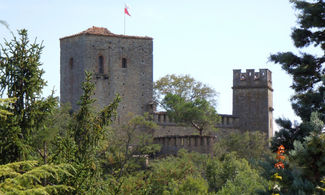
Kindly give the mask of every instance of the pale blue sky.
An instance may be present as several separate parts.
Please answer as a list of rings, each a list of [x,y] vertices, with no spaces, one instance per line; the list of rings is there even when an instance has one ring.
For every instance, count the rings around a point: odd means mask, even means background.
[[[188,74],[201,81],[208,84],[219,92],[218,112],[224,114],[232,114],[232,70],[236,69],[269,68],[273,74],[274,102],[274,118],[285,117],[292,119],[296,118],[292,110],[289,100],[293,92],[289,87],[292,83],[291,79],[280,67],[268,61],[269,55],[280,51],[296,51],[290,38],[291,29],[296,25],[296,19],[295,12],[288,0],[235,0],[231,1],[223,0],[166,0],[162,1],[154,0],[129,0],[125,1],[115,0],[31,0],[27,1],[17,0],[0,0],[0,19],[7,21],[13,31],[23,28],[28,29],[31,39],[36,37],[40,41],[44,41],[45,48],[42,57],[43,67],[48,85],[43,94],[48,95],[54,86],[59,96],[60,81],[59,68],[59,38],[80,32],[92,26],[107,27],[112,33],[123,34],[123,15],[124,3],[129,4],[131,17],[126,17],[126,35],[150,36],[154,38],[154,81],[167,74]],[[10,32],[0,25],[0,43],[3,43],[3,38],[10,39]]]

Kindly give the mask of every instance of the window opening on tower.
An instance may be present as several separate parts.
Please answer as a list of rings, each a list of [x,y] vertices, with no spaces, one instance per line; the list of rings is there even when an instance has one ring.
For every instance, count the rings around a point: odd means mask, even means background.
[[[70,69],[74,68],[73,67],[73,58],[71,57],[69,61]]]
[[[104,73],[104,60],[102,55],[101,54],[98,58],[99,69],[99,73],[102,74]]]
[[[122,68],[127,68],[127,59],[126,58],[122,58]]]

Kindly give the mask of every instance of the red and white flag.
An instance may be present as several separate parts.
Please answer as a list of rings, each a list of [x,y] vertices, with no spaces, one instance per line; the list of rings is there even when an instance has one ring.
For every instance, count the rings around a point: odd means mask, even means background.
[[[128,15],[129,16],[131,16],[129,12],[129,6],[125,4],[124,13]]]

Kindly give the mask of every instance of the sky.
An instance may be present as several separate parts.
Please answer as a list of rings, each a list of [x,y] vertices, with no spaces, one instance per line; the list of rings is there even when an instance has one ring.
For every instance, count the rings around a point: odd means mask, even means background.
[[[128,4],[131,17],[125,17],[126,35],[148,36],[153,38],[154,49],[153,51],[154,81],[167,74],[189,74],[197,80],[207,84],[218,92],[218,113],[225,114],[232,114],[232,69],[262,69],[266,68],[272,71],[273,86],[274,118],[284,117],[293,120],[299,120],[292,110],[290,101],[293,91],[290,87],[293,79],[283,71],[279,65],[269,61],[269,56],[278,52],[292,51],[297,54],[299,51],[293,45],[290,35],[297,22],[296,16],[297,14],[288,0],[235,0],[231,1],[223,0],[166,0],[162,1],[144,0],[86,0],[0,0],[0,20],[5,20],[13,32],[23,28],[27,29],[31,40],[43,41],[44,48],[41,59],[45,73],[44,77],[48,84],[44,91],[44,96],[49,95],[52,89],[56,90],[55,94],[59,96],[60,82],[60,51],[59,38],[81,32],[93,26],[104,27],[116,34],[124,34],[124,4]],[[10,33],[4,26],[0,24],[0,43],[12,38]]]

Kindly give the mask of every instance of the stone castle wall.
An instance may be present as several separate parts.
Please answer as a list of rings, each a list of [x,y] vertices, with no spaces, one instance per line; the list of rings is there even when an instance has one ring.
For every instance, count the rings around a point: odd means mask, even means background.
[[[194,127],[190,126],[186,126],[177,124],[168,118],[168,116],[166,112],[157,112],[153,114],[153,121],[157,123],[159,127],[157,128],[159,129],[154,132],[154,137],[170,136],[174,136],[196,135],[199,133],[198,132]],[[232,132],[239,129],[239,118],[235,116],[229,115],[219,114],[219,115],[221,119],[219,124],[216,124],[217,130],[216,132],[212,132],[208,133],[211,134],[215,135],[219,133],[223,133]]]
[[[190,135],[187,135],[183,136],[168,136],[158,137],[154,138],[154,143],[156,144],[160,144],[161,146],[161,154],[173,154],[173,155],[177,154],[178,150],[183,148],[191,152],[207,153],[211,153],[212,155],[213,150],[213,146],[216,140],[216,136],[208,136]]]

